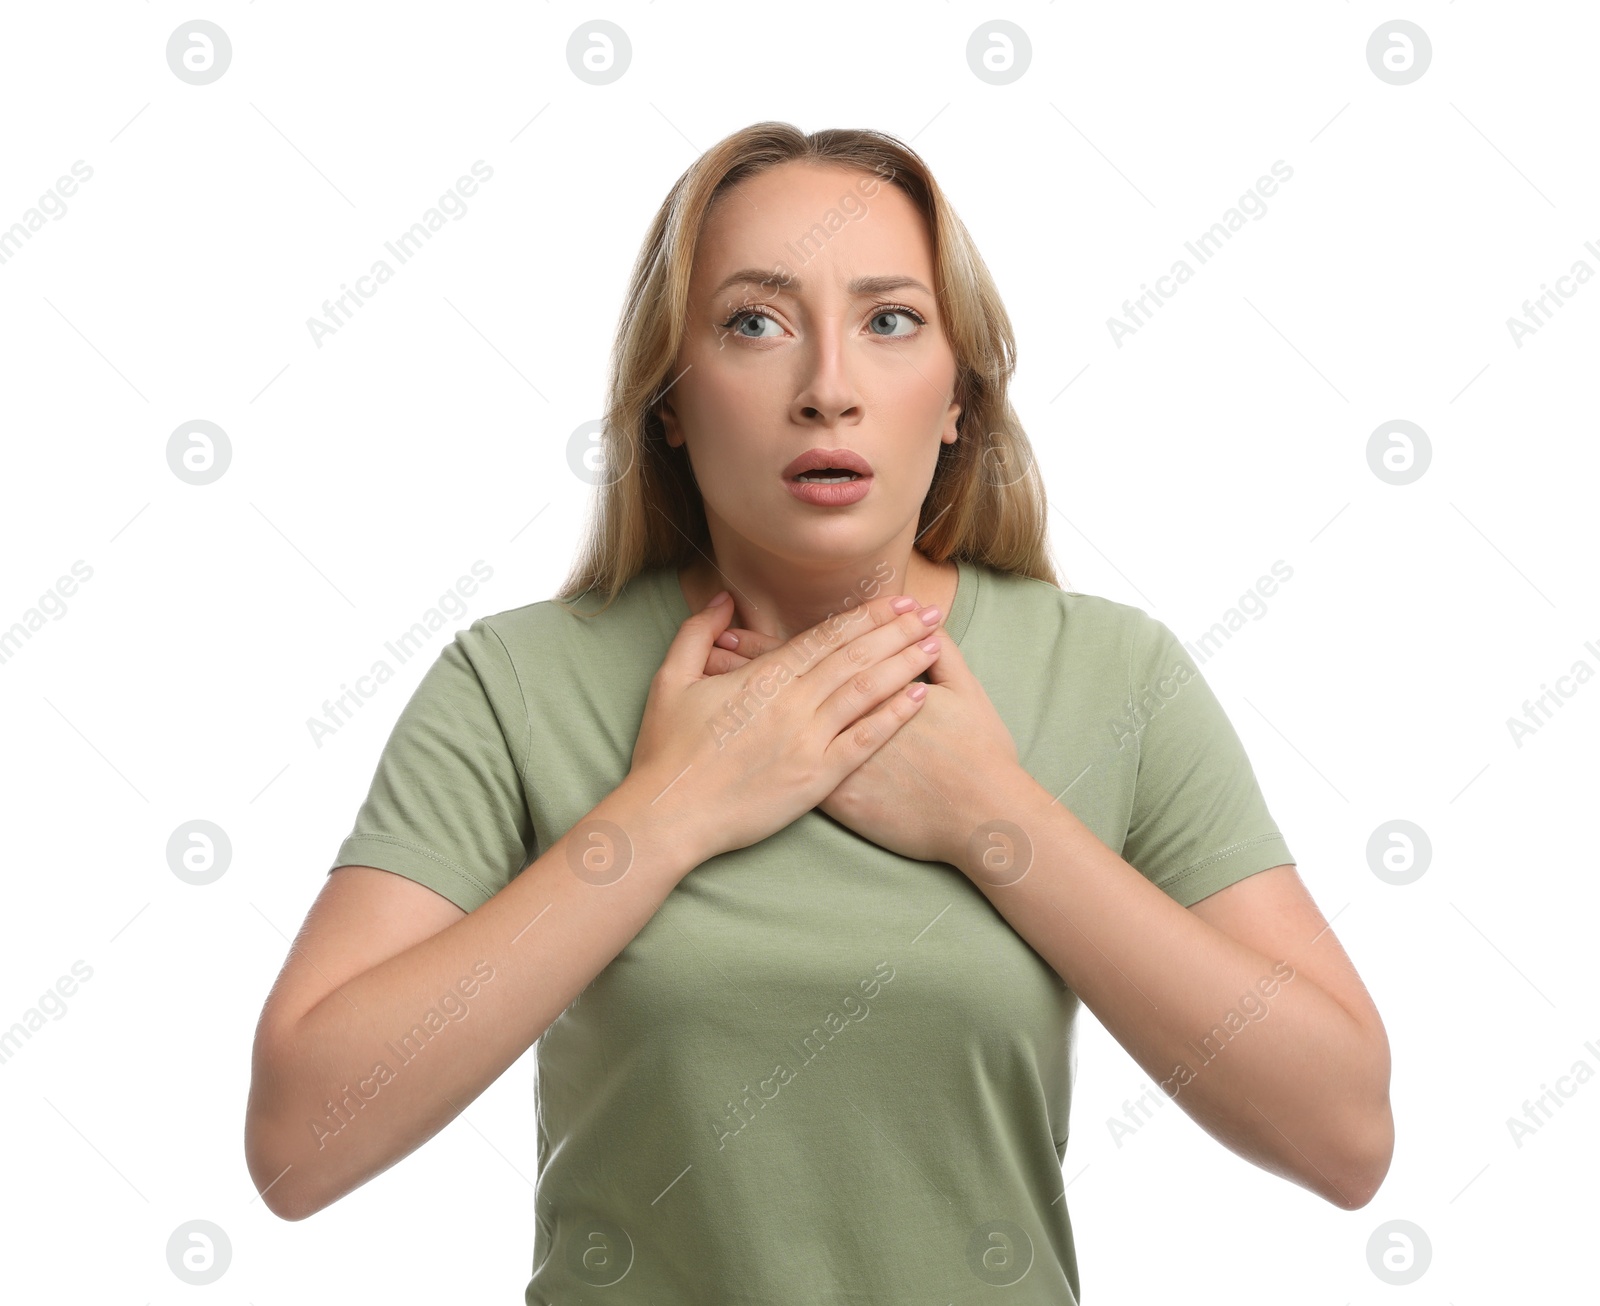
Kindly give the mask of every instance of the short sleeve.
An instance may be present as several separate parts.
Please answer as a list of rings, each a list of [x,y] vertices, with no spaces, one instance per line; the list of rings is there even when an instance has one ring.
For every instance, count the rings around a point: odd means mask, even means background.
[[[536,841],[521,776],[529,729],[526,706],[511,659],[499,637],[481,618],[442,649],[402,710],[381,753],[370,789],[328,872],[345,865],[369,865],[421,882],[470,913],[506,885],[536,856]]]
[[[1217,698],[1180,642],[1165,624],[1140,611],[1130,644],[1128,721],[1121,726],[1137,739],[1138,761],[1132,808],[1122,857],[1161,889],[1186,907],[1248,876],[1294,860],[1267,807],[1244,747]]]

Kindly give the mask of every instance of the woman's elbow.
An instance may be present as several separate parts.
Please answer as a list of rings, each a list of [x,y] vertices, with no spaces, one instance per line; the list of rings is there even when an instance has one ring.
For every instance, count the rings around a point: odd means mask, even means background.
[[[1323,1179],[1316,1187],[1325,1199],[1344,1210],[1355,1211],[1369,1204],[1381,1186],[1392,1164],[1395,1136],[1393,1113],[1386,1098],[1381,1110],[1369,1121],[1348,1150],[1346,1163],[1342,1166],[1339,1181],[1336,1185]]]

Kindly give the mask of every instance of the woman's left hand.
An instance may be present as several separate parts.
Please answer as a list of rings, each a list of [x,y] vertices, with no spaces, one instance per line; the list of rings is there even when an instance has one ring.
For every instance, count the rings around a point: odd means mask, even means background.
[[[941,643],[929,670],[926,702],[889,742],[843,780],[818,807],[825,814],[878,845],[911,859],[946,862],[965,870],[969,841],[977,828],[992,817],[990,797],[1014,791],[1022,771],[1012,736],[942,625],[931,632]],[[785,642],[744,628],[729,628],[738,641],[737,651],[713,646],[704,674],[721,675]]]

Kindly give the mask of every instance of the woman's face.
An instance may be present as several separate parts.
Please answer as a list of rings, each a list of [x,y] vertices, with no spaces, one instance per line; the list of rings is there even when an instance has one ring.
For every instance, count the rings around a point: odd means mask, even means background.
[[[790,162],[739,183],[712,207],[698,248],[690,288],[688,328],[661,410],[669,444],[686,445],[716,546],[738,543],[776,561],[849,564],[909,547],[942,443],[956,439],[955,358],[937,311],[931,239],[913,202],[893,184],[857,169]],[[851,451],[867,461],[872,474],[863,497],[847,506],[819,506],[795,496],[783,474],[797,455],[818,448]]]

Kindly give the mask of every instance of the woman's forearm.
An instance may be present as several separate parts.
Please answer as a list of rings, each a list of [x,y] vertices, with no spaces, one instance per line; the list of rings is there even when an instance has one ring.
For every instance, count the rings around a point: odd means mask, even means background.
[[[397,1162],[439,1131],[517,1060],[642,928],[699,858],[697,840],[668,812],[658,810],[630,777],[491,899],[444,929],[331,991],[289,1026],[258,1032],[246,1129],[247,1164],[270,1210],[291,1221],[313,1214]],[[612,822],[628,835],[632,862],[618,879],[589,835],[594,817]],[[577,840],[578,872],[569,863],[569,849]]]
[[[1389,1102],[1390,1050],[1380,1023],[1360,1020],[1284,958],[1267,956],[1214,927],[1168,896],[1107,847],[1029,777],[1011,788],[1001,810],[1031,837],[1032,866],[1012,884],[987,884],[981,868],[964,867],[969,877],[1160,1087],[1208,1132],[1249,1161],[1309,1189],[1349,1210],[1365,1204],[1380,1185],[1392,1153],[1394,1126]],[[1327,938],[1304,941],[1307,947],[1339,945]]]

